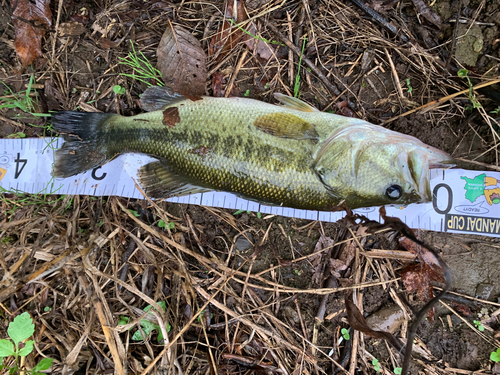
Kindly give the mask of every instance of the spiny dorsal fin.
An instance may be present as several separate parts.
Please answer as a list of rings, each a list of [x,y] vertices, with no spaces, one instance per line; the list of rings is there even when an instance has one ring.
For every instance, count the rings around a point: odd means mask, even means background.
[[[304,112],[319,112],[319,110],[299,99],[292,97],[279,93],[275,93],[274,95],[276,99],[280,101],[286,107],[290,109],[292,109]]]
[[[254,122],[254,125],[260,130],[271,135],[283,138],[289,138],[299,140],[307,139],[317,141],[319,137],[314,127],[314,125],[293,114],[280,112],[276,112],[259,116]]]
[[[140,99],[141,104],[143,110],[148,111],[153,111],[158,110],[164,107],[186,99],[186,97],[173,91],[173,90],[167,87],[151,86],[145,90]]]
[[[174,196],[182,196],[211,191],[211,189],[204,188],[197,186],[191,184],[187,179],[172,172],[163,164],[160,162],[151,162],[140,168],[138,173],[139,183],[149,197],[156,198],[166,198]]]

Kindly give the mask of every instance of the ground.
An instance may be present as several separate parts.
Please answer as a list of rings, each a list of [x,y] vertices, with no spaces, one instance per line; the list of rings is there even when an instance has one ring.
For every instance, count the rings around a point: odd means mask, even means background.
[[[7,326],[19,312],[28,311],[36,324],[36,351],[23,363],[30,368],[43,357],[54,358],[52,373],[131,373],[220,374],[281,373],[285,374],[342,373],[339,364],[352,374],[376,374],[375,357],[384,373],[390,374],[403,363],[398,353],[383,340],[349,330],[349,341],[343,337],[350,326],[346,315],[345,294],[355,289],[361,313],[385,326],[393,325],[395,338],[405,338],[413,311],[403,303],[407,298],[414,307],[423,305],[413,293],[407,293],[399,277],[409,258],[372,257],[377,250],[403,250],[394,231],[370,234],[367,229],[346,220],[333,224],[203,207],[110,197],[18,195],[3,192],[0,204],[0,300],[1,312],[0,337],[7,337]],[[224,1],[156,1],[50,1],[53,23],[42,41],[42,56],[24,69],[13,47],[15,30],[10,2],[2,0],[0,16],[0,78],[13,92],[4,90],[0,105],[14,93],[23,92],[32,76],[37,85],[30,95],[37,100],[36,112],[75,109],[134,114],[142,111],[137,100],[147,85],[124,75],[134,73],[129,66],[119,64],[134,48],[156,66],[158,44],[170,21],[191,31],[208,54],[206,95],[246,96],[274,103],[273,92],[293,94],[296,86],[301,98],[321,109],[347,113],[350,107],[357,116],[417,138],[452,154],[464,169],[498,169],[496,110],[500,103],[496,84],[468,93],[469,81],[457,73],[464,68],[472,86],[499,76],[500,1],[434,1],[431,10],[416,1],[373,2],[368,4],[389,20],[396,34],[386,29],[352,3],[321,0],[287,1],[245,1],[246,9],[264,46],[249,48],[248,37],[240,35],[224,50],[214,37],[223,29]],[[489,355],[499,347],[500,277],[499,240],[483,237],[418,231],[417,236],[440,252],[453,274],[452,292],[436,308],[436,316],[419,324],[411,373],[445,374],[500,373]],[[46,121],[20,114],[17,109],[1,108],[0,137],[22,136],[35,137],[50,133]],[[294,41],[303,58],[291,52],[270,25]],[[164,312],[144,314],[144,308],[166,300]],[[136,332],[148,326],[144,319],[155,324],[153,334]],[[317,66],[330,86],[307,63]],[[161,328],[165,331],[165,341],[156,339]],[[125,89],[124,94],[112,90],[117,85]],[[463,90],[463,94],[444,100],[447,96]],[[3,363],[12,366],[14,358],[7,358]],[[388,318],[381,313],[392,308]],[[393,306],[404,306],[405,314]],[[435,105],[419,108],[438,99]]]

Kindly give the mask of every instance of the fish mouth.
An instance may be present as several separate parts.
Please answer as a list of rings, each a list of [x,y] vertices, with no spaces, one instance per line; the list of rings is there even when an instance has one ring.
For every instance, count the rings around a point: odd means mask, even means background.
[[[423,143],[421,144],[426,147],[414,149],[408,156],[408,160],[411,171],[411,177],[416,187],[421,198],[421,202],[428,202],[432,200],[432,194],[430,186],[430,170],[435,169],[445,169],[454,167],[456,164],[455,160],[447,153],[431,146],[426,145]]]

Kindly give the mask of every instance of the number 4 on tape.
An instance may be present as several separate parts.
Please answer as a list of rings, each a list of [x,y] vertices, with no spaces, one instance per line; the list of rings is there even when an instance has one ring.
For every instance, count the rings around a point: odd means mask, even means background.
[[[15,159],[16,167],[15,172],[14,179],[18,179],[19,176],[22,172],[27,163],[27,159],[20,159],[20,153],[17,153],[17,158]]]

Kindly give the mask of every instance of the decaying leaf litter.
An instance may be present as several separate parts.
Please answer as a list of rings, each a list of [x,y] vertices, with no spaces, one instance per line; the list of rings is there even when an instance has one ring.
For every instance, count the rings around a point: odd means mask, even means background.
[[[18,312],[30,311],[38,328],[34,338],[40,353],[55,359],[52,371],[140,373],[164,368],[173,373],[344,373],[376,373],[374,362],[387,374],[403,363],[398,353],[383,342],[352,330],[348,341],[340,329],[348,329],[343,292],[354,291],[357,308],[386,327],[389,323],[378,310],[398,306],[405,316],[394,337],[406,337],[411,313],[404,300],[409,298],[399,278],[403,267],[416,257],[398,245],[394,231],[372,234],[348,221],[328,224],[243,213],[234,216],[231,211],[106,197],[17,196],[3,193],[0,212],[3,280],[0,292],[5,319],[4,329]],[[138,1],[110,2],[52,2],[53,28],[44,23],[35,25],[49,30],[42,42],[42,56],[20,75],[23,63],[15,57],[14,33],[19,30],[10,17],[2,16],[2,80],[16,92],[24,90],[32,74],[37,88],[26,94],[35,98],[42,111],[77,108],[133,114],[140,111],[136,100],[148,84],[159,84],[158,75],[140,81],[126,61],[131,52],[162,70],[155,51],[165,30],[183,27],[198,39],[208,58],[206,94],[248,96],[270,101],[274,92],[294,94],[326,111],[337,107],[353,109],[358,116],[413,135],[456,156],[495,168],[497,163],[495,108],[495,92],[490,82],[498,75],[497,24],[498,5],[481,2],[460,3],[460,22],[456,23],[457,5],[438,1],[435,7],[443,20],[440,30],[419,3],[371,4],[387,22],[381,26],[352,4],[304,1],[246,2],[244,10],[241,2],[151,2],[147,8]],[[493,291],[472,302],[475,291],[455,294],[444,301],[433,325],[425,321],[417,333],[412,373],[465,373],[469,370],[496,371],[488,357],[498,346],[498,304],[488,300],[498,296],[498,274],[489,273]],[[466,263],[481,250],[495,251],[496,241],[477,237],[453,239],[423,233],[448,261],[458,256]],[[2,112],[2,137],[18,133],[35,136],[44,132],[16,118],[16,108]],[[472,85],[484,85],[486,90],[475,92],[482,107],[471,110],[468,82],[456,76],[458,69],[466,67]],[[476,29],[469,54],[463,52],[462,24]],[[25,365],[33,367],[42,354],[28,356]],[[2,14],[14,14],[6,1],[2,3]],[[146,335],[144,319],[154,324],[152,332]],[[157,342],[158,332],[164,331],[165,342]],[[122,94],[112,90],[117,85],[126,89]],[[474,321],[479,321],[485,330],[479,332]]]

